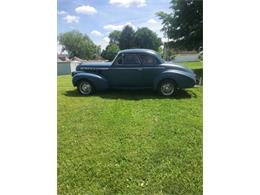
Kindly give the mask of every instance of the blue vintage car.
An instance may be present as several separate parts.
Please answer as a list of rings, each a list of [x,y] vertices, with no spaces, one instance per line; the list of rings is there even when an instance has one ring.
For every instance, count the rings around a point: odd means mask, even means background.
[[[83,95],[89,95],[98,90],[104,90],[113,88],[116,89],[140,89],[149,88],[157,91],[164,96],[172,96],[177,89],[190,88],[195,85],[195,75],[193,71],[183,66],[165,62],[158,53],[152,50],[144,49],[128,49],[119,51],[115,58],[112,62],[110,62],[87,64],[82,63],[78,65],[75,72],[72,72],[72,80],[73,86],[77,86],[79,93]]]

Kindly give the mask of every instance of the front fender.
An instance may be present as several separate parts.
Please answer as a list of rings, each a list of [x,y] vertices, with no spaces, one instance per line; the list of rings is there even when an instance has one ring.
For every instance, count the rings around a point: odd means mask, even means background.
[[[165,79],[171,79],[175,81],[177,85],[178,88],[189,88],[194,87],[194,86],[196,82],[196,76],[193,72],[189,72],[178,70],[166,70],[156,77],[154,81],[154,86],[153,86],[155,90],[156,90],[160,82],[161,81]]]
[[[108,84],[107,80],[103,77],[99,75],[91,73],[82,72],[78,72],[80,73],[75,74],[72,79],[73,86],[76,86],[78,81],[84,79],[85,79],[91,82],[94,86],[96,90],[104,90],[108,88]]]

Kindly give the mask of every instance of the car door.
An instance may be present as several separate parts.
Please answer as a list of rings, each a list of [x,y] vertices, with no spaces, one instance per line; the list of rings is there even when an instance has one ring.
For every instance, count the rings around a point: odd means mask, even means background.
[[[141,63],[140,59],[138,55],[134,53],[122,53],[124,54],[120,54],[114,62],[110,69],[109,76],[109,83],[111,87],[116,88],[137,88],[141,86],[142,71]]]
[[[154,80],[164,69],[164,68],[158,65],[160,64],[159,62],[153,55],[147,54],[140,54],[140,58],[142,63],[142,82],[144,87],[153,87],[153,84]]]

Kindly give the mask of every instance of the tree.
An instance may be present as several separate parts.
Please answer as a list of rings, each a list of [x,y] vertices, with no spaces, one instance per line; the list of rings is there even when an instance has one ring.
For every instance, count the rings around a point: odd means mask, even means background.
[[[121,34],[121,31],[115,30],[113,31],[109,34],[109,36],[110,42],[108,43],[112,44],[113,43],[119,45],[120,38]]]
[[[169,14],[162,12],[156,13],[162,21],[163,26],[162,30],[167,36],[171,40],[169,43],[170,46],[177,49],[198,50],[202,46],[203,36],[203,0],[171,0],[171,8],[173,12]]]
[[[71,31],[69,32],[63,33],[58,36],[59,43],[61,44],[66,51],[68,51],[68,54],[70,58],[75,57],[75,56],[83,59],[91,59],[95,58],[96,55],[98,55],[99,48],[96,46],[86,34],[83,34],[78,31]]]
[[[176,50],[175,52],[174,48],[169,47],[168,44],[169,43],[164,43],[163,54],[163,56],[162,54],[164,60],[169,61],[171,61],[175,59],[176,55]]]
[[[119,46],[121,50],[124,49],[134,48],[135,46],[134,39],[135,41],[135,33],[132,27],[128,25],[126,25],[122,31],[121,34],[119,41]]]
[[[162,45],[161,39],[159,38],[158,37],[156,33],[145,27],[138,29],[135,34],[135,46],[139,48],[153,49],[154,50],[158,51],[160,46]]]
[[[119,48],[117,44],[113,43],[112,43],[108,45],[105,50],[102,51],[101,56],[106,59],[110,61],[112,61],[120,49]]]

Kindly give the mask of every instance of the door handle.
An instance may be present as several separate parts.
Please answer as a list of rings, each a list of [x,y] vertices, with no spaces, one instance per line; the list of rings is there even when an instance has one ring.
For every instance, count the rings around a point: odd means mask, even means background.
[[[138,71],[142,71],[142,68],[137,68]]]

